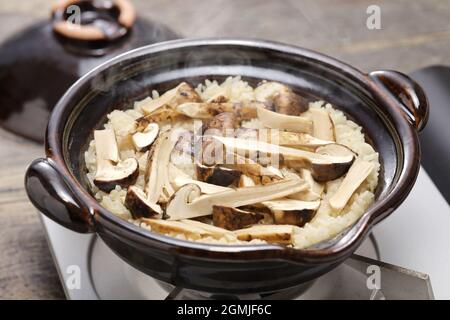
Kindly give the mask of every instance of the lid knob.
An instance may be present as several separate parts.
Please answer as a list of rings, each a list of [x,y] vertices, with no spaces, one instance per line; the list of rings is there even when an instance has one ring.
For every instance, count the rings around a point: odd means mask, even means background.
[[[52,7],[53,30],[60,35],[71,39],[85,41],[94,41],[115,40],[122,37],[127,34],[132,27],[136,19],[136,12],[134,7],[130,1],[126,0],[59,0]]]

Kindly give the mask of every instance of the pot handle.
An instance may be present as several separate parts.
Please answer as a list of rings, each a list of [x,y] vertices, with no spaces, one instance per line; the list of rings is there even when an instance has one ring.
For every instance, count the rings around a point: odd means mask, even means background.
[[[88,209],[82,206],[68,186],[63,177],[58,171],[51,159],[41,159],[34,160],[28,168],[25,177],[25,186],[27,194],[33,205],[48,217],[59,224],[72,230],[77,232],[84,233],[94,232],[92,217]]]
[[[399,104],[410,122],[420,131],[424,128],[427,122],[429,114],[429,105],[428,100],[422,88],[412,79],[406,75],[397,71],[385,70],[375,71],[369,73],[369,77],[373,79],[386,93],[392,95]]]

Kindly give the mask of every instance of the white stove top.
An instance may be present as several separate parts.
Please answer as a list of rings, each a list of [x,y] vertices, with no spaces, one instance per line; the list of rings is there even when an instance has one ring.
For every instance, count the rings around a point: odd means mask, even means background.
[[[382,272],[382,292],[383,290],[383,277],[396,284],[389,293],[386,287],[386,298],[425,298],[429,296],[429,274],[435,299],[450,299],[450,212],[450,207],[422,168],[417,181],[406,201],[388,218],[375,227],[373,233],[379,248]],[[168,296],[167,285],[164,289],[156,280],[138,271],[121,260],[96,236],[75,233],[60,226],[42,215],[42,221],[48,237],[48,241],[67,296],[71,299],[163,299]],[[298,297],[299,299],[344,298],[369,299],[370,293],[366,286],[365,267],[374,262],[363,258],[354,257],[331,272],[318,279],[308,291]],[[378,258],[370,238],[356,251],[360,255],[374,259]],[[80,271],[80,286],[71,286],[67,281],[73,281],[74,270]],[[395,292],[395,287],[401,287],[405,284],[412,285],[416,290],[407,290]],[[360,281],[347,281],[354,278],[355,270],[358,270]],[[412,270],[404,270],[393,265],[400,266]],[[420,273],[411,272],[413,269]],[[243,298],[254,298],[250,296]]]

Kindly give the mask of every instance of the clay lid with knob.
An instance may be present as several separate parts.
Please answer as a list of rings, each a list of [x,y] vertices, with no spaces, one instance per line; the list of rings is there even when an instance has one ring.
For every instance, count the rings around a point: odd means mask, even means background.
[[[89,41],[114,40],[122,37],[128,33],[135,23],[136,17],[136,12],[134,7],[129,0],[96,1],[76,0],[62,0],[57,2],[52,6],[53,30],[60,35],[74,40]]]
[[[0,46],[0,126],[17,134],[39,142],[43,141],[47,123],[51,111],[65,91],[81,76],[104,61],[126,51],[145,45],[179,38],[180,37],[166,26],[139,18],[133,5],[129,0],[58,0],[50,7],[51,18],[34,24],[6,39]]]

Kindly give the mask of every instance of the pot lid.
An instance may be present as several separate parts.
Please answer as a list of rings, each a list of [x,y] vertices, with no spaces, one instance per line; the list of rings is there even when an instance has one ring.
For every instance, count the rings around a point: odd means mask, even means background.
[[[37,23],[6,40],[0,47],[0,125],[6,129],[27,138],[40,142],[44,139],[46,125],[51,111],[65,91],[81,76],[96,66],[118,54],[140,46],[180,38],[175,33],[165,26],[137,18],[132,4],[127,0],[63,0],[55,3],[51,9],[51,20]]]

